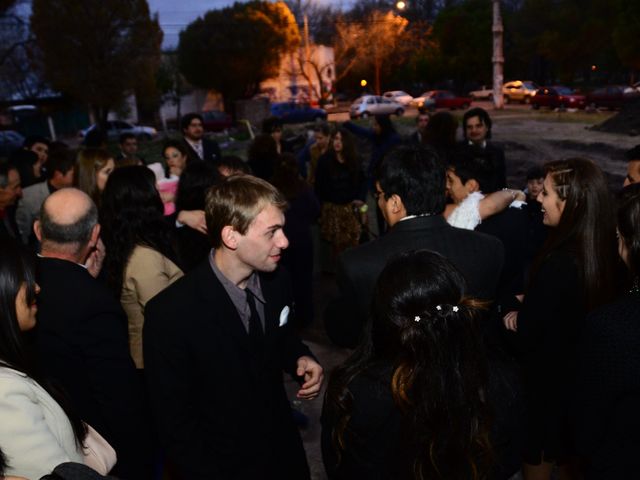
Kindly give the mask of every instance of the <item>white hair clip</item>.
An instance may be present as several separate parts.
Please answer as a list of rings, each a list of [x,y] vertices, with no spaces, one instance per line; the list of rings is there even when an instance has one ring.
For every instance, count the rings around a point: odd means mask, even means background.
[[[414,319],[415,322],[420,322],[421,318],[420,316],[415,316]]]
[[[441,305],[436,305],[436,309],[437,311],[441,311],[442,309]]]
[[[453,312],[456,312],[456,314],[459,310],[458,306],[453,306],[452,308]]]

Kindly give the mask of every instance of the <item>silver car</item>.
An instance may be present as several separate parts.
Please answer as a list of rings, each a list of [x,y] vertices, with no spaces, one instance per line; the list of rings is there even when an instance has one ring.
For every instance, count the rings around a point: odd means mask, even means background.
[[[381,96],[369,95],[365,95],[355,100],[350,109],[350,116],[352,119],[357,118],[366,118],[372,115],[391,114],[395,114],[399,116],[403,115],[405,110],[403,105],[399,103]]]

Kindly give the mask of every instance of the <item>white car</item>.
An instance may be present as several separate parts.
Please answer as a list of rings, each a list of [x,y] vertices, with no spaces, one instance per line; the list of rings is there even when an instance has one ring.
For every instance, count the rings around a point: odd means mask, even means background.
[[[388,91],[383,94],[383,97],[397,102],[405,106],[409,105],[413,99],[413,97],[407,93],[403,91]]]
[[[493,88],[489,86],[483,86],[478,90],[469,92],[469,96],[474,100],[493,100]]]
[[[152,127],[134,125],[128,122],[118,120],[106,121],[106,132],[109,140],[117,140],[122,133],[131,133],[141,140],[149,140],[157,136],[157,130]],[[80,131],[80,136],[84,138],[89,132],[98,127],[94,124],[87,128]]]
[[[399,116],[403,115],[405,109],[403,105],[397,102],[381,96],[371,95],[365,95],[355,100],[350,109],[350,118],[366,118],[371,115],[394,114]]]

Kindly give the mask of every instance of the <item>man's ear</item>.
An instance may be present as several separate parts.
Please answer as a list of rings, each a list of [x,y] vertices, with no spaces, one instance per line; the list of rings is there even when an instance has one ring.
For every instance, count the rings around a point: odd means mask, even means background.
[[[33,230],[35,234],[38,241],[38,242],[42,243],[42,239],[41,224],[40,220],[36,220],[33,225]]]
[[[400,212],[400,211],[404,209],[404,205],[402,200],[400,196],[396,194],[393,194],[386,202],[390,202],[391,208],[392,213],[396,214]]]
[[[469,193],[480,191],[480,187],[478,182],[474,179],[469,179],[464,185],[468,192]]]
[[[236,249],[238,245],[238,232],[231,226],[228,225],[222,228],[221,235],[221,239],[224,246],[232,250]]]
[[[92,248],[96,247],[97,244],[99,239],[101,228],[100,224],[98,222],[92,229],[92,230],[89,242],[89,247]]]

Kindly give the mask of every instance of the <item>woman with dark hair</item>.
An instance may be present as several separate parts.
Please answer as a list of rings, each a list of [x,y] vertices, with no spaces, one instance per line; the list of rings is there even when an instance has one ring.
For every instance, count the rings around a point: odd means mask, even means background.
[[[510,311],[503,320],[523,367],[528,416],[524,457],[524,479],[549,479],[555,462],[560,466],[561,478],[575,478],[575,465],[570,440],[568,416],[568,402],[575,374],[576,347],[586,313],[614,298],[618,278],[613,209],[605,175],[592,161],[577,158],[546,163],[543,190],[538,197],[544,212],[543,223],[551,228],[548,238],[533,265],[528,287],[519,311]]]
[[[148,168],[140,166],[118,168],[111,176],[104,191],[100,213],[101,235],[107,251],[104,266],[107,284],[120,301],[128,317],[130,351],[137,368],[143,369],[142,342],[142,333],[144,318],[144,309],[146,302],[184,274],[177,265],[176,255],[171,243],[171,228],[163,216],[163,205],[155,184],[155,176]]]
[[[322,205],[320,227],[322,237],[332,245],[335,256],[347,248],[358,245],[361,231],[361,222],[366,220],[366,209],[362,211],[366,194],[366,182],[351,134],[346,130],[341,128],[334,133],[332,140],[332,148],[325,154],[320,157],[316,171],[315,192]]]
[[[283,252],[281,263],[291,272],[294,299],[296,307],[296,320],[299,326],[306,326],[311,324],[314,316],[313,303],[313,266],[314,260],[311,227],[320,214],[320,205],[312,188],[300,175],[296,157],[290,153],[284,153],[276,164],[274,175],[270,182],[286,197],[289,207],[285,212],[284,232],[289,241],[289,247]]]
[[[219,177],[214,166],[205,162],[191,162],[186,167],[180,178],[176,200],[176,208],[180,211],[203,211],[205,207],[205,199],[207,190],[216,183]],[[211,248],[211,244],[206,234],[194,229],[181,227],[174,230],[174,235],[176,242],[176,250],[180,264],[185,273],[190,271],[205,259]]]
[[[248,163],[254,175],[267,181],[273,176],[274,166],[278,159],[279,155],[285,151],[282,140],[282,134],[283,126],[282,121],[274,117],[269,117],[263,121],[262,128],[262,133],[253,140],[248,151]]]
[[[4,473],[37,479],[53,470],[60,463],[71,461],[83,463],[82,447],[86,436],[86,427],[70,408],[62,395],[38,377],[27,357],[22,333],[33,328],[36,323],[36,296],[40,288],[36,285],[33,259],[12,242],[0,239],[0,445],[9,463]]]
[[[329,382],[322,417],[322,445],[325,465],[331,479],[432,479],[485,479],[493,456],[489,440],[488,407],[486,401],[488,370],[477,317],[478,302],[464,296],[465,284],[462,274],[445,258],[434,252],[420,250],[399,255],[389,262],[378,278],[371,310],[372,319],[358,348],[346,362],[335,370]]]
[[[84,148],[79,151],[77,156],[74,177],[74,186],[79,189],[88,194],[97,205],[100,206],[101,195],[105,187],[110,174],[114,171],[115,167],[114,157],[105,149],[97,148]]]
[[[433,148],[440,156],[445,163],[449,163],[449,158],[456,148],[456,138],[458,122],[454,116],[448,112],[438,112],[432,116],[426,128],[423,138],[423,143]]]
[[[626,291],[616,301],[593,312],[587,317],[580,345],[578,360],[579,369],[571,412],[575,434],[577,451],[583,462],[586,480],[634,478],[637,473],[637,456],[640,449],[640,413],[638,409],[640,402],[640,219],[640,183],[625,187],[618,197],[617,221],[619,254],[628,269],[629,279]]]
[[[186,145],[182,142],[177,140],[167,140],[163,145],[162,151],[165,162],[165,173],[168,178],[172,176],[180,177],[186,167],[188,160],[188,153]]]

